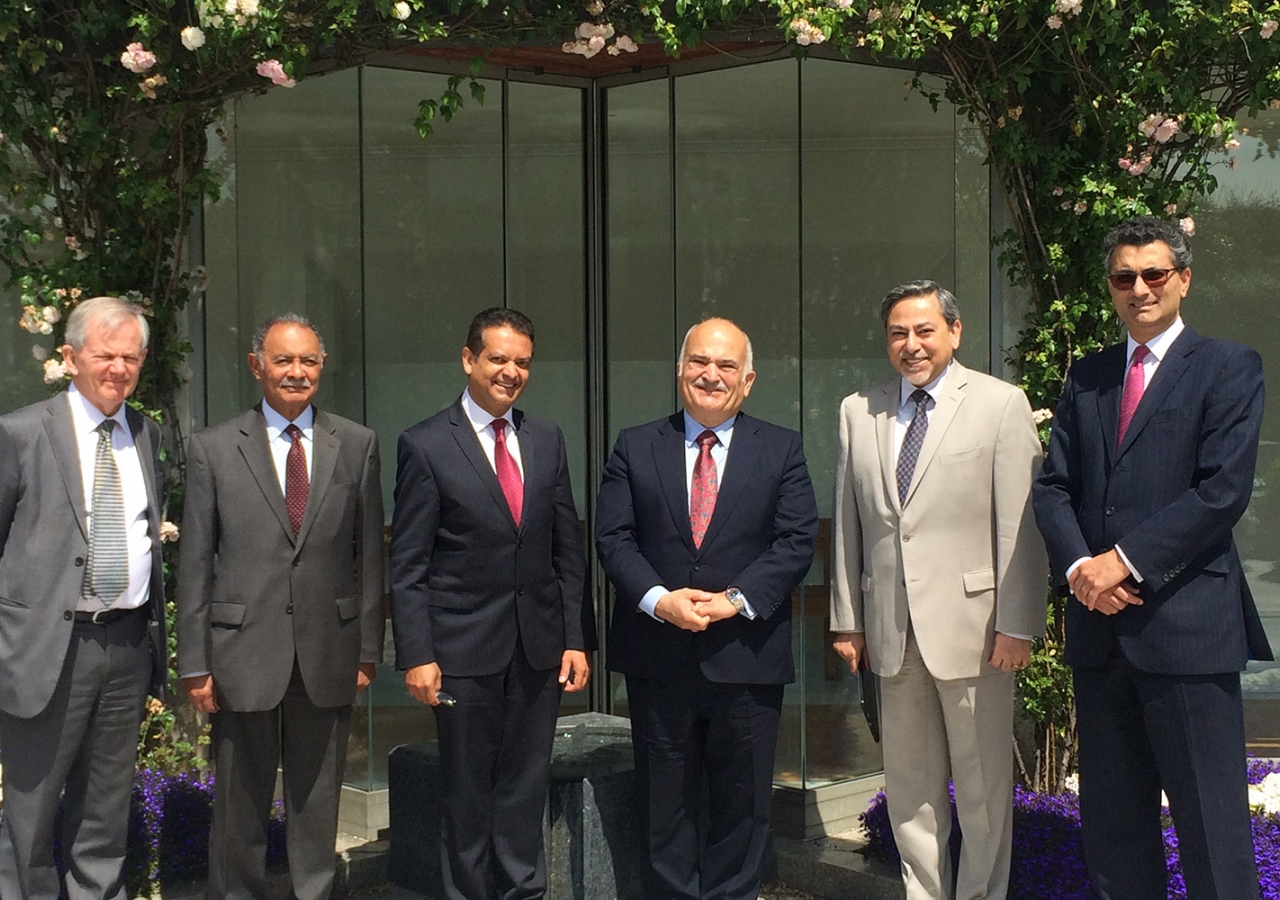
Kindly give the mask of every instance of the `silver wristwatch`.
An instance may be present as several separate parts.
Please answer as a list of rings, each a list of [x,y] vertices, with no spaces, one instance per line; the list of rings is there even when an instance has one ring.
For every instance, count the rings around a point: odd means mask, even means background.
[[[733,606],[739,615],[745,614],[746,610],[745,596],[738,587],[727,587],[725,592],[726,598]]]

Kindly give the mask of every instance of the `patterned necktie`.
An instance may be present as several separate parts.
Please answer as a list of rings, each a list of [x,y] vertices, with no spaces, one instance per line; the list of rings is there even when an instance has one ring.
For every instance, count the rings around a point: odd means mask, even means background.
[[[99,436],[95,454],[94,481],[92,499],[91,537],[86,563],[84,593],[110,606],[129,586],[127,535],[122,485],[112,449],[112,433],[117,423],[112,419],[106,419],[96,428]]]
[[[695,547],[700,548],[714,510],[718,489],[718,480],[714,461],[711,452],[712,447],[718,443],[718,438],[712,430],[705,430],[698,436],[699,454],[694,466],[690,497],[689,513],[691,530]]]
[[[1119,418],[1116,447],[1118,449],[1123,440],[1144,392],[1145,380],[1143,363],[1150,350],[1145,345],[1139,344],[1134,352],[1132,361],[1127,371],[1123,389]]]
[[[284,430],[291,440],[291,445],[286,459],[285,500],[294,537],[298,536],[306,507],[309,490],[309,482],[305,449],[302,443],[302,431],[297,425],[291,424]]]
[[[516,525],[520,526],[523,502],[523,483],[519,468],[507,449],[505,437],[506,420],[499,418],[492,421],[495,439],[494,460],[496,475]]]
[[[928,427],[928,421],[926,408],[929,395],[924,389],[916,389],[908,398],[916,404],[916,408],[903,439],[897,463],[896,472],[898,495],[900,504],[905,502]]]

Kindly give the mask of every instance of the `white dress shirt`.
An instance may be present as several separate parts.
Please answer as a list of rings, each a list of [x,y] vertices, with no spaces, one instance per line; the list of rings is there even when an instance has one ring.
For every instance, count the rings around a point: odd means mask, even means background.
[[[81,611],[95,612],[104,608],[129,609],[140,607],[148,601],[152,568],[152,541],[148,516],[149,508],[146,485],[136,446],[122,406],[112,418],[117,423],[112,433],[112,451],[119,474],[123,496],[127,538],[129,583],[127,588],[118,598],[79,598],[76,608]],[[94,476],[99,433],[95,430],[107,417],[81,394],[73,384],[68,388],[67,395],[78,452],[87,519],[85,524],[87,532],[92,536]]]
[[[266,424],[267,439],[276,475],[283,495],[287,489],[287,464],[288,454],[292,446],[292,438],[284,431],[290,425],[296,425],[302,433],[301,438],[305,458],[308,483],[310,484],[313,468],[314,434],[314,407],[310,404],[295,420],[290,421],[264,401],[262,405],[262,409]]]
[[[695,466],[700,453],[698,438],[708,428],[696,422],[685,410],[683,414],[686,472],[686,501],[691,497]],[[736,415],[710,430],[716,435],[718,442],[711,447],[711,455],[714,465],[716,482],[718,487],[727,458],[737,416]],[[639,602],[639,609],[661,622],[655,611],[658,601],[669,591],[665,586],[657,585],[646,592]],[[743,601],[745,609],[742,614],[753,620],[757,615],[744,595]]]
[[[462,408],[475,432],[491,468],[497,474],[494,456],[496,435],[492,425],[500,418],[508,423],[505,428],[505,444],[509,454],[515,461],[523,482],[524,472],[519,440],[510,409],[503,416],[495,417],[480,407],[471,396],[468,390],[464,390],[461,399]]]
[[[1144,391],[1149,385],[1162,360],[1167,354],[1172,344],[1186,327],[1179,314],[1167,329],[1146,343],[1148,353],[1143,362]],[[1118,544],[1114,548],[1123,563],[1129,571],[1135,582],[1140,583],[1144,580]],[[1126,377],[1139,343],[1130,334],[1126,342],[1125,373]],[[1070,566],[1065,574],[1069,582],[1074,571],[1090,557],[1081,557]]]

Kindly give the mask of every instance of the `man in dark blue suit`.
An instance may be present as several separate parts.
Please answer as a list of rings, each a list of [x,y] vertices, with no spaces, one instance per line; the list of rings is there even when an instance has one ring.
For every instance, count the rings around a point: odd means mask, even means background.
[[[411,695],[434,708],[446,786],[441,843],[445,900],[535,900],[545,895],[547,884],[542,832],[552,745],[561,691],[583,691],[591,673],[587,654],[595,647],[594,616],[584,596],[585,554],[569,476],[564,437],[558,425],[513,409],[528,380],[533,353],[533,324],[516,310],[492,308],[473,318],[461,359],[469,383],[459,400],[400,436],[390,556],[393,625],[397,660]]]
[[[1191,282],[1191,251],[1179,226],[1144,216],[1124,222],[1106,237],[1104,252],[1112,301],[1129,334],[1127,341],[1081,359],[1072,367],[1057,406],[1047,462],[1033,492],[1037,520],[1048,547],[1055,582],[1076,598],[1068,604],[1066,661],[1073,666],[1078,725],[1081,814],[1086,862],[1104,900],[1164,900],[1166,876],[1160,817],[1161,790],[1168,794],[1189,900],[1248,900],[1259,896],[1247,801],[1243,717],[1239,674],[1248,658],[1272,659],[1231,532],[1250,500],[1263,408],[1263,375],[1260,354],[1245,346],[1201,336],[1184,325],[1178,310]]]
[[[621,432],[606,468],[598,498],[596,543],[603,567],[618,591],[608,642],[608,667],[626,676],[642,823],[647,835],[646,895],[656,899],[749,900],[757,895],[770,815],[773,767],[784,685],[795,679],[790,643],[791,593],[811,566],[819,518],[799,434],[738,412],[755,379],[748,337],[727,319],[710,319],[692,328],[685,338],[678,375],[684,412]],[[704,783],[710,798],[709,829],[699,834],[699,809]]]

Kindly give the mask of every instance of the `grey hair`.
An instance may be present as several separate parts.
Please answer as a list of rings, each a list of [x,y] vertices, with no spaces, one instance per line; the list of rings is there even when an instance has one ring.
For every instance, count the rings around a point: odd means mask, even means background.
[[[271,328],[279,324],[291,324],[310,329],[317,338],[321,355],[325,354],[325,345],[322,335],[313,323],[305,317],[291,312],[287,312],[270,317],[263,321],[253,333],[251,346],[252,352],[262,361],[265,350],[265,339]]]
[[[128,319],[133,319],[140,326],[142,350],[147,350],[149,338],[149,326],[141,307],[113,296],[98,296],[81,301],[73,310],[68,319],[66,329],[66,343],[78,351],[84,346],[90,323],[95,322],[107,332],[113,332]]]
[[[1113,256],[1119,246],[1141,247],[1158,241],[1166,244],[1170,249],[1174,266],[1180,270],[1191,266],[1192,254],[1186,234],[1178,223],[1149,216],[1141,216],[1124,220],[1107,234],[1103,242],[1103,261],[1105,270],[1109,273]]]
[[[752,343],[749,335],[729,319],[719,316],[712,316],[706,318],[690,327],[686,332],[682,342],[676,365],[676,372],[677,378],[682,374],[689,337],[696,328],[703,324],[714,319],[728,323],[742,333],[746,342],[746,355],[744,368],[742,373],[744,377],[754,371],[753,364],[754,356]]]
[[[881,310],[882,324],[887,327],[892,308],[902,300],[933,295],[937,295],[941,311],[948,328],[952,328],[960,319],[959,305],[954,295],[934,281],[925,279],[905,283],[891,289],[882,301]]]

